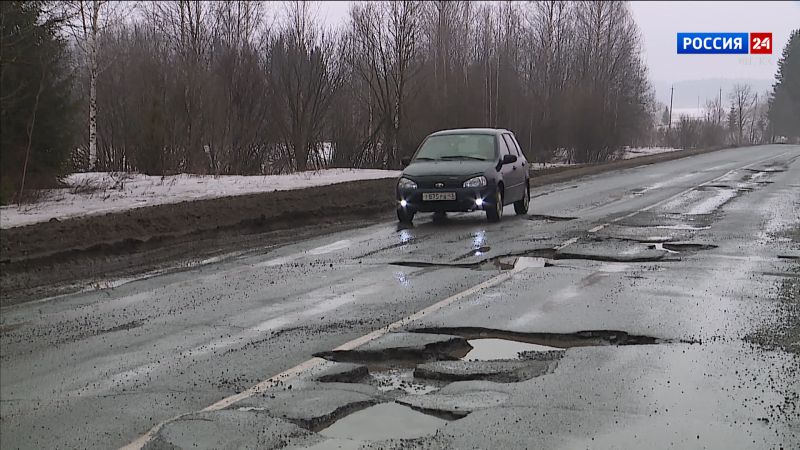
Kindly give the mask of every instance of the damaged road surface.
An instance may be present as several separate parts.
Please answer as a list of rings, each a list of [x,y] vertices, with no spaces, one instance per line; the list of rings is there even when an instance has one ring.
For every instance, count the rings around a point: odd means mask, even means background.
[[[26,302],[3,308],[0,320],[0,448],[251,448],[312,449],[411,448],[800,448],[800,150],[798,146],[774,145],[726,150],[583,178],[568,185],[533,189],[530,216],[516,217],[509,211],[499,224],[487,224],[481,214],[452,214],[442,221],[420,215],[414,228],[400,228],[393,222],[336,233],[279,247],[265,246],[179,271],[120,280],[101,280],[81,293]]]

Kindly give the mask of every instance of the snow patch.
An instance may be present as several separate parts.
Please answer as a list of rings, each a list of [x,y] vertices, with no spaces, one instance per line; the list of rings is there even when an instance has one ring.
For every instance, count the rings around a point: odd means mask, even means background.
[[[623,154],[623,159],[629,159],[639,157],[672,152],[682,150],[677,148],[665,147],[638,147],[634,148],[626,147]]]

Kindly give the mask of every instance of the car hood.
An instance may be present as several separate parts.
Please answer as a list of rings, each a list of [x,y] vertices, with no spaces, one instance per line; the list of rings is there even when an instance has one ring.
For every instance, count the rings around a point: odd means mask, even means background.
[[[423,161],[413,162],[403,170],[403,174],[412,177],[443,176],[466,176],[483,173],[488,170],[494,167],[495,163],[491,161],[459,160],[452,160],[448,161]]]

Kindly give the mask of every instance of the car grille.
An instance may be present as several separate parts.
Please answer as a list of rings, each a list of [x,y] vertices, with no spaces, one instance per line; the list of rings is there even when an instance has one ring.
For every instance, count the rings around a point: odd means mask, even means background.
[[[459,188],[463,186],[463,181],[462,177],[452,176],[434,176],[432,177],[417,177],[416,181],[419,188],[432,189],[438,189]],[[437,183],[441,183],[441,185],[437,187]]]

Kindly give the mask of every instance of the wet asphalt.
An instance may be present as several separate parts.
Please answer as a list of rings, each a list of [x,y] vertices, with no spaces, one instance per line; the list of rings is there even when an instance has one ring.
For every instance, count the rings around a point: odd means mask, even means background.
[[[768,335],[785,324],[785,301],[798,301],[798,293],[781,290],[798,272],[800,212],[800,146],[774,145],[725,150],[533,189],[530,215],[515,217],[511,206],[500,224],[488,224],[483,213],[452,214],[440,222],[421,214],[407,230],[389,222],[274,248],[257,248],[180,272],[154,275],[105,288],[3,308],[0,320],[0,448],[112,448],[124,446],[166,420],[144,444],[149,448],[628,448],[799,448],[800,440],[800,343],[790,341],[766,347],[751,337]],[[310,359],[310,368],[212,412],[201,410]],[[352,349],[333,349],[392,324],[392,331]],[[467,356],[473,347],[481,349],[480,361]],[[492,361],[492,340],[503,339]],[[512,358],[515,342],[522,354]]]

